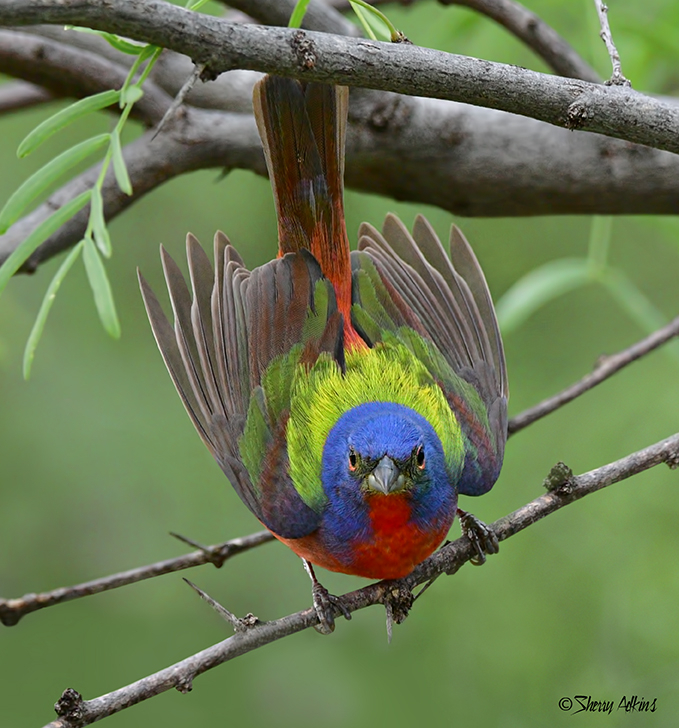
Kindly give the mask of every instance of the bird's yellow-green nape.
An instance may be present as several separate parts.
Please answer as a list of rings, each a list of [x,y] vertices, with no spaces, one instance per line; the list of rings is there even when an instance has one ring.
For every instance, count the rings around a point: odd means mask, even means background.
[[[322,456],[325,443],[330,431],[344,413],[367,402],[390,402],[408,407],[418,413],[430,423],[442,443],[450,482],[455,482],[461,471],[464,460],[463,438],[460,427],[441,389],[423,363],[402,343],[391,337],[371,349],[348,352],[346,358],[346,370],[344,374],[330,356],[323,354],[309,371],[301,366],[296,369],[291,389],[291,409],[287,427],[287,439],[291,478],[296,489],[305,503],[315,510],[322,507],[326,499],[321,484]]]

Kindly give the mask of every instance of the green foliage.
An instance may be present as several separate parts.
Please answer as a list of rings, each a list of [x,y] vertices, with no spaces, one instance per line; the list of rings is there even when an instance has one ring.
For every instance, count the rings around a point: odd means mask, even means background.
[[[133,191],[122,153],[120,135],[134,104],[143,96],[142,86],[162,50],[154,45],[139,45],[109,33],[70,27],[74,30],[100,35],[119,51],[137,56],[121,89],[106,91],[75,102],[44,121],[24,138],[18,149],[18,157],[25,157],[58,132],[89,115],[118,102],[122,111],[111,133],[101,134],[79,143],[61,153],[37,171],[17,189],[0,212],[0,234],[6,232],[30,205],[35,203],[61,178],[83,161],[103,147],[107,147],[98,177],[92,189],[71,200],[42,223],[21,243],[0,269],[0,292],[10,278],[26,261],[39,245],[90,201],[90,215],[83,239],[59,269],[48,289],[27,343],[24,358],[24,376],[28,378],[37,345],[44,329],[46,319],[63,280],[82,250],[96,307],[105,330],[113,337],[120,336],[120,327],[115,310],[111,287],[99,252],[108,258],[112,255],[112,247],[103,209],[102,188],[107,171],[112,162],[116,181],[122,192],[130,196]],[[144,63],[144,69],[137,79],[137,74]]]

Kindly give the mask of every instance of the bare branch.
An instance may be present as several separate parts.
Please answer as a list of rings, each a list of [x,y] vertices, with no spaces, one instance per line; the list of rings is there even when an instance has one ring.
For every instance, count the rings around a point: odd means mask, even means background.
[[[252,627],[171,666],[122,688],[95,699],[84,701],[76,691],[68,689],[56,705],[61,717],[49,724],[49,728],[74,728],[89,724],[172,688],[183,692],[191,689],[194,679],[205,671],[248,652],[317,624],[318,618],[314,609],[310,608],[275,621],[254,623]],[[505,540],[553,512],[589,494],[662,463],[674,468],[679,467],[679,433],[669,438],[619,460],[579,476],[567,477],[553,484],[554,488],[516,511],[498,520],[491,526],[499,540]],[[390,582],[382,581],[344,595],[340,598],[349,612],[384,603],[395,591],[409,593],[418,585],[432,580],[443,574],[453,574],[475,554],[468,537],[462,537],[442,548],[419,566],[406,578]]]
[[[465,6],[493,19],[522,41],[549,65],[557,73],[566,77],[577,78],[595,83],[601,83],[599,75],[580,56],[564,38],[538,16],[519,3],[512,0],[439,0],[440,4]]]
[[[577,78],[599,84],[601,79],[595,70],[583,60],[571,45],[540,17],[514,0],[438,0],[441,5],[457,5],[467,7],[495,21],[523,42],[548,64],[556,73],[566,77]],[[325,0],[336,9],[347,10],[351,7],[348,0]],[[399,0],[370,0],[371,5],[380,5],[389,2],[393,4]],[[400,0],[400,4],[407,5],[413,4],[413,0]],[[326,32],[342,33],[339,29],[333,29]],[[309,24],[309,29],[320,30],[322,29]],[[276,24],[269,20],[263,19],[267,23]],[[251,4],[257,0],[248,0]]]
[[[3,84],[0,88],[0,114],[7,113],[35,106],[50,101],[54,99],[53,95],[45,89],[30,83],[19,81]]]
[[[656,349],[673,338],[679,335],[679,316],[664,327],[626,349],[614,355],[601,357],[593,371],[577,382],[556,395],[545,400],[511,419],[508,425],[508,429],[510,436],[566,404],[605,380],[626,366]]]
[[[608,7],[600,0],[594,0],[598,15],[601,27],[600,35],[606,46],[612,65],[613,71],[610,79],[605,83],[612,85],[631,87],[630,81],[622,74],[620,58],[612,37],[608,20]]]
[[[0,23],[16,25],[34,24],[37,18],[52,23],[75,23],[113,32],[175,50],[191,57],[195,63],[204,63],[215,74],[238,67],[325,82],[331,82],[465,102],[519,114],[567,128],[592,131],[675,152],[679,152],[679,107],[638,93],[627,87],[610,87],[533,72],[526,69],[446,53],[407,44],[382,43],[308,31],[230,23],[214,17],[191,12],[159,0],[73,0],[0,0]]]
[[[232,557],[274,539],[273,535],[267,531],[261,531],[242,538],[238,538],[175,558],[162,561],[146,566],[119,573],[70,587],[64,587],[48,592],[29,594],[17,599],[0,599],[0,622],[7,626],[16,625],[22,617],[34,611],[75,599],[96,594],[154,577],[209,563],[219,568]]]
[[[37,84],[54,95],[80,98],[106,90],[120,88],[124,82],[129,69],[92,52],[30,33],[0,28],[0,72]],[[149,126],[157,123],[172,100],[152,82],[144,84],[144,96],[133,108],[133,116]]]

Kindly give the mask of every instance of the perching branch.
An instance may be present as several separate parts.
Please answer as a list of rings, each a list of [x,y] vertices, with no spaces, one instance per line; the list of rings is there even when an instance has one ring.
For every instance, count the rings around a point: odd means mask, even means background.
[[[236,538],[221,544],[209,546],[185,555],[76,585],[72,587],[65,587],[37,594],[29,594],[17,599],[0,599],[0,622],[6,626],[15,626],[22,617],[34,611],[75,599],[96,594],[154,577],[209,563],[219,568],[228,560],[236,555],[273,540],[273,535],[267,531],[261,531],[241,538]]]
[[[208,547],[201,547],[199,551],[74,586],[61,588],[40,594],[30,594],[18,599],[0,599],[0,621],[7,626],[13,626],[25,615],[40,609],[74,599],[106,591],[157,576],[212,562],[218,569],[228,558],[274,539],[268,531],[262,531],[251,535]],[[510,420],[508,429],[510,436],[556,410],[605,380],[624,367],[650,353],[679,334],[679,316],[666,326],[617,354],[601,358],[595,370],[573,385],[560,393],[521,413]],[[179,537],[184,541],[196,546],[192,541]]]
[[[543,74],[513,66],[460,56],[407,44],[383,43],[301,30],[232,23],[213,17],[192,12],[159,0],[27,0],[0,0],[0,25],[31,25],[40,22],[80,24],[116,33],[184,53],[216,75],[236,67],[313,80],[451,100],[507,111],[571,129],[583,129],[674,152],[679,152],[679,107],[623,87],[605,86]]]
[[[173,665],[124,687],[92,700],[85,700],[73,689],[66,690],[55,707],[60,717],[46,728],[79,728],[173,688],[187,693],[197,676],[214,667],[277,640],[313,626],[318,622],[315,610],[310,608],[274,621],[264,622],[251,619],[252,627]],[[562,475],[555,479],[554,473],[550,474],[550,490],[516,511],[498,520],[491,526],[499,540],[505,540],[553,512],[598,490],[662,463],[674,468],[679,467],[679,433],[617,461],[578,476],[569,475],[563,468],[557,469]],[[462,537],[442,548],[419,566],[407,578],[389,582],[382,581],[344,595],[341,598],[349,612],[394,600],[400,604],[407,603],[414,587],[446,574],[452,575],[475,554],[468,537]],[[401,622],[407,613],[405,609],[401,614]]]

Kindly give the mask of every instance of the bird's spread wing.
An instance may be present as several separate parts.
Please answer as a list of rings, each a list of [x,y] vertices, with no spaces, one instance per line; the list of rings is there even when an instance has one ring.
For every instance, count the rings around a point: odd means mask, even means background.
[[[359,231],[359,252],[354,253],[354,325],[371,344],[395,334],[413,349],[438,379],[466,437],[466,453],[464,470],[458,488],[462,494],[479,495],[490,489],[499,474],[506,440],[508,387],[503,346],[489,291],[481,269],[469,245],[459,230],[454,227],[451,234],[449,258],[432,228],[422,215],[416,218],[412,236],[397,217],[388,214],[381,233],[364,222]]]
[[[343,367],[343,321],[336,309],[334,291],[307,250],[288,254],[250,272],[222,233],[215,236],[215,271],[197,240],[191,235],[186,239],[192,295],[175,261],[161,248],[161,256],[174,316],[174,327],[170,324],[152,290],[140,274],[140,286],[153,332],[167,367],[189,415],[198,432],[240,496],[256,517],[279,536],[296,539],[316,529],[320,516],[301,499],[289,477],[285,431],[290,404],[290,388],[295,367],[312,364],[325,351]]]

